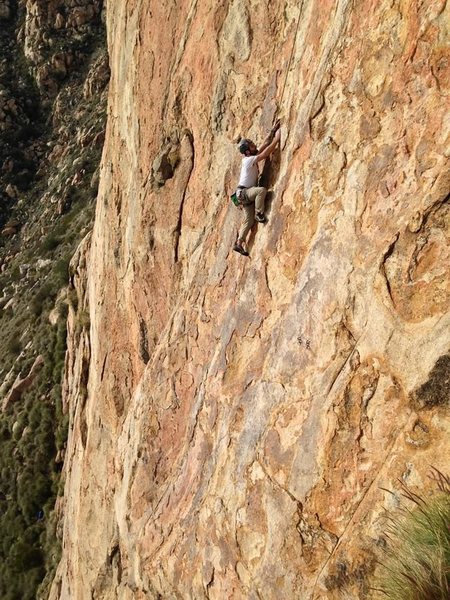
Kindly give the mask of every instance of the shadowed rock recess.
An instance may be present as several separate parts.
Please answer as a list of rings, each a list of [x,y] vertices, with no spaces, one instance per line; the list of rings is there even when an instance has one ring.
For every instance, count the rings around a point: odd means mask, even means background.
[[[253,2],[154,2],[115,0],[106,6],[111,75],[107,127],[94,228],[71,261],[78,311],[69,310],[64,400],[70,417],[61,518],[64,530],[62,557],[50,595],[51,599],[276,599],[369,598],[386,516],[400,506],[401,483],[425,495],[432,494],[429,465],[446,472],[450,455],[449,388],[449,177],[450,4],[444,0]],[[240,133],[260,140],[278,116],[283,120],[281,150],[275,153],[268,176],[272,195],[267,225],[257,225],[248,260],[231,251],[241,215],[228,199],[240,170],[235,141]],[[86,327],[78,327],[82,309]]]

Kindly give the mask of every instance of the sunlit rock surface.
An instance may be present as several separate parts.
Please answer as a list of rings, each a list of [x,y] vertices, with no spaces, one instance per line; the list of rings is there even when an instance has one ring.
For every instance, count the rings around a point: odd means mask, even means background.
[[[63,557],[52,589],[52,598],[77,599],[207,598],[216,599],[367,598],[386,513],[399,507],[400,481],[425,495],[431,490],[430,465],[447,472],[450,450],[448,398],[440,387],[448,375],[449,323],[449,120],[450,50],[448,44],[450,6],[443,0],[424,2],[351,0],[256,3],[149,2],[119,0],[108,3],[107,18],[111,72],[108,124],[95,226],[73,263],[78,312],[71,311],[65,397],[72,421],[65,466],[64,535]],[[283,139],[269,169],[269,221],[252,235],[250,260],[231,251],[241,215],[228,200],[240,168],[234,142],[240,133],[261,140],[277,115],[283,119]]]

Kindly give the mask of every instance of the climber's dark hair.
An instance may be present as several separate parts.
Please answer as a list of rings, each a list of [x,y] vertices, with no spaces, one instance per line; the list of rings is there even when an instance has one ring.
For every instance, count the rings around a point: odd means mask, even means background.
[[[245,154],[246,154],[246,152],[250,150],[250,143],[251,145],[252,141],[246,138],[241,138],[238,143],[238,148],[240,153]]]

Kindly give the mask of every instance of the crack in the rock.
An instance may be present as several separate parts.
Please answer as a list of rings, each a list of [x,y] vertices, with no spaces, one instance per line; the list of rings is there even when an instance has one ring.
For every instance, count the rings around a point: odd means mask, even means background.
[[[271,300],[273,300],[273,296],[269,283],[267,269],[267,265],[266,265],[263,270],[264,273],[266,286],[269,292]]]
[[[312,123],[324,109],[326,103],[325,99],[325,95],[327,90],[333,81],[333,77],[331,73],[327,73],[327,78],[324,84],[314,99],[315,104],[318,98],[320,100],[317,104],[316,110],[314,110],[314,104],[312,105],[311,112],[309,119],[309,125],[311,130]]]
[[[428,235],[423,236],[419,237],[410,260],[407,271],[408,283],[412,284],[414,281],[414,272],[417,267],[418,263],[418,258],[423,249],[428,243]]]
[[[382,259],[380,263],[380,271],[384,279],[386,286],[387,291],[393,305],[395,307],[395,303],[393,298],[391,286],[386,271],[386,262],[392,255],[394,251],[397,242],[400,236],[399,231],[394,237],[393,241],[390,244],[387,250],[383,255]]]
[[[329,385],[325,395],[328,396],[333,389],[336,382],[337,381],[349,362],[351,358],[357,349],[357,346],[362,336],[362,333],[354,344],[347,356],[339,368],[336,374]]]
[[[303,511],[303,505],[301,501],[297,498],[286,488],[272,477],[268,472],[265,466],[262,461],[258,458],[256,461],[266,476],[270,481],[274,487],[278,488],[284,491],[296,505],[298,510]]]
[[[183,212],[187,191],[192,173],[194,168],[195,158],[195,153],[193,139],[191,132],[186,132],[186,137],[188,138],[192,154],[190,157],[190,167],[179,208],[178,221],[175,230],[175,239],[174,258],[174,262],[178,264],[179,258],[179,244],[181,236],[183,221]]]
[[[167,78],[168,84],[165,89],[163,100],[161,104],[162,108],[161,120],[163,123],[167,121],[167,113],[170,109],[170,104],[168,100],[172,89],[172,85],[175,80],[174,72],[179,67],[183,53],[189,34],[192,22],[196,14],[197,2],[199,0],[193,0],[188,12],[184,31],[179,44],[175,55],[172,59],[171,65],[167,70]]]
[[[434,71],[433,66],[431,66],[430,69],[431,74],[435,82],[437,90],[441,93],[441,88],[439,80]]]
[[[107,360],[108,356],[108,352],[106,352],[101,371],[100,381],[103,381],[105,370]]]
[[[145,321],[142,316],[140,316],[139,323],[139,355],[144,364],[148,363],[150,359],[148,339],[148,334],[146,325]]]
[[[215,569],[213,565],[212,570],[212,572],[208,582],[206,584],[205,590],[206,598],[208,599],[210,598],[209,593],[210,588],[211,588],[214,583],[215,573]]]

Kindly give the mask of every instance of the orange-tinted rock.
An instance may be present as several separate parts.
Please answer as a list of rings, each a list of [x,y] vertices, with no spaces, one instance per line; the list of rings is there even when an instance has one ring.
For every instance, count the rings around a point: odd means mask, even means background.
[[[73,262],[80,309],[70,315],[65,401],[72,421],[65,459],[64,544],[51,598],[289,598],[367,598],[385,513],[399,505],[399,481],[429,494],[429,464],[445,471],[450,450],[449,411],[438,382],[446,373],[449,342],[448,237],[448,100],[445,90],[446,54],[441,48],[450,9],[440,0],[400,9],[394,2],[322,2],[253,4],[251,11],[237,3],[155,3],[150,7],[122,0],[108,5],[111,75],[108,120],[94,231]],[[267,178],[274,191],[268,205],[268,224],[255,228],[247,261],[231,250],[241,215],[227,199],[236,183],[240,163],[234,142],[240,133],[262,140],[278,113],[283,117],[282,151],[275,152]]]

